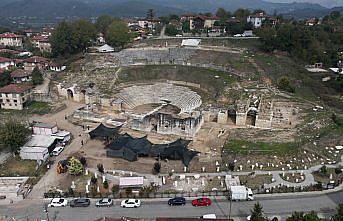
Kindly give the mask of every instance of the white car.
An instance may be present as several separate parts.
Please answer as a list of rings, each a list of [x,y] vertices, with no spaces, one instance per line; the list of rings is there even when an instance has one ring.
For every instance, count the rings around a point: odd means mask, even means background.
[[[182,37],[184,35],[178,34],[174,35],[177,37]]]
[[[109,198],[103,198],[96,202],[96,207],[108,207],[113,206],[113,200]]]
[[[234,37],[243,37],[243,35],[241,34],[235,34]]]
[[[137,199],[125,199],[127,200],[123,200],[121,203],[121,207],[126,208],[136,208],[140,207],[141,203],[141,201]]]
[[[48,207],[63,207],[67,206],[68,202],[66,199],[62,198],[53,198],[49,204],[48,203]]]
[[[54,156],[58,156],[64,149],[64,147],[63,146],[59,146],[55,148],[52,152],[52,153]]]

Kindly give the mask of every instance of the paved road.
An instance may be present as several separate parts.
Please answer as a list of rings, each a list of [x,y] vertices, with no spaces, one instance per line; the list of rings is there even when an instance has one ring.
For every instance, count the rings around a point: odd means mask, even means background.
[[[228,213],[229,203],[225,200],[214,200],[213,206],[200,208],[192,207],[189,203],[183,207],[169,207],[166,203],[166,199],[164,202],[156,201],[144,201],[143,199],[141,208],[133,209],[124,209],[119,207],[119,201],[116,201],[116,205],[111,208],[95,208],[93,201],[91,206],[87,208],[49,208],[49,214],[50,220],[67,221],[90,221],[104,216],[117,217],[137,217],[144,218],[167,217],[199,217],[204,214],[213,213],[222,218],[226,217]],[[326,195],[313,196],[308,196],[269,198],[259,198],[258,200],[262,205],[267,216],[270,217],[276,217],[284,219],[294,211],[310,211],[314,210],[323,216],[328,217],[335,213],[335,209],[339,203],[343,203],[343,191],[335,193],[331,193]],[[26,200],[17,205],[5,206],[0,206],[0,214],[10,217],[15,216],[17,221],[22,221],[34,220],[46,217],[43,208],[43,201],[39,200]],[[232,207],[232,216],[237,220],[244,220],[249,213],[256,201],[248,202],[233,202]]]

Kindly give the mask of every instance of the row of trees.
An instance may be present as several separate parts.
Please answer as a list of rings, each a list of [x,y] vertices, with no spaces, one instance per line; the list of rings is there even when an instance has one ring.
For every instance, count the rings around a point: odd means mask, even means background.
[[[343,30],[339,29],[343,24],[343,18],[337,17],[337,13],[333,12],[322,24],[311,27],[306,26],[303,22],[296,22],[296,21],[284,23],[279,25],[274,28],[267,25],[256,31],[256,34],[260,37],[262,44],[262,49],[268,52],[276,50],[286,51],[291,55],[304,61],[312,64],[318,62],[322,62],[328,65],[333,65],[337,63],[338,52],[343,51]]]
[[[64,56],[77,53],[86,51],[95,41],[98,33],[104,33],[107,43],[114,47],[121,48],[123,47],[132,40],[132,34],[130,33],[126,23],[119,19],[109,16],[105,15],[98,18],[95,24],[93,24],[86,20],[79,20],[72,22],[62,21],[64,22],[59,23],[51,38],[52,52],[53,57]]]
[[[313,211],[308,213],[300,212],[294,212],[291,216],[286,219],[286,221],[320,221],[324,220],[319,217],[318,216],[316,212]],[[253,210],[251,212],[251,221],[269,221],[269,220],[264,214],[262,206],[258,203],[257,202],[254,206]],[[338,208],[337,207],[337,212],[331,219],[331,221],[343,221],[343,204],[340,204]],[[273,217],[272,221],[277,221],[278,219]]]

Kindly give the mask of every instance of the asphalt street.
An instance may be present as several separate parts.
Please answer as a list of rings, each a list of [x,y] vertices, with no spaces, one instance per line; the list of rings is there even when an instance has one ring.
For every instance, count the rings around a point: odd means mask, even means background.
[[[214,213],[219,218],[223,218],[227,217],[229,209],[229,202],[226,200],[213,200],[213,204],[208,207],[192,207],[189,200],[186,206],[177,206],[171,207],[167,205],[167,198],[163,201],[149,200],[142,200],[142,205],[140,208],[124,209],[119,206],[119,201],[116,201],[115,206],[108,208],[96,208],[94,200],[89,208],[72,208],[68,207],[62,208],[49,208],[48,213],[50,220],[63,221],[91,221],[104,216],[115,217],[137,217],[142,218],[171,217],[199,217],[205,214]],[[328,217],[335,213],[338,204],[343,202],[343,191],[335,193],[331,193],[327,195],[307,196],[297,196],[277,198],[259,198],[258,200],[246,202],[233,202],[231,216],[236,220],[244,220],[257,201],[261,203],[265,212],[268,217],[276,217],[284,219],[294,211],[303,211],[308,212],[312,210],[318,212],[321,216]],[[17,221],[23,220],[24,221],[42,219],[47,217],[44,211],[44,201],[40,200],[25,200],[19,204],[7,206],[0,206],[0,213],[2,216],[15,217]]]

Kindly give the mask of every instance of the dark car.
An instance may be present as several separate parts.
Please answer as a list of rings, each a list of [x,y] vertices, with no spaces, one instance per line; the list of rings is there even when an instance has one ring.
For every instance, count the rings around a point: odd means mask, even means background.
[[[168,200],[168,205],[172,206],[177,205],[185,205],[186,203],[186,199],[182,197],[176,197]]]
[[[90,204],[90,200],[86,198],[77,198],[79,199],[75,199],[71,201],[70,202],[70,207],[88,207]]]

